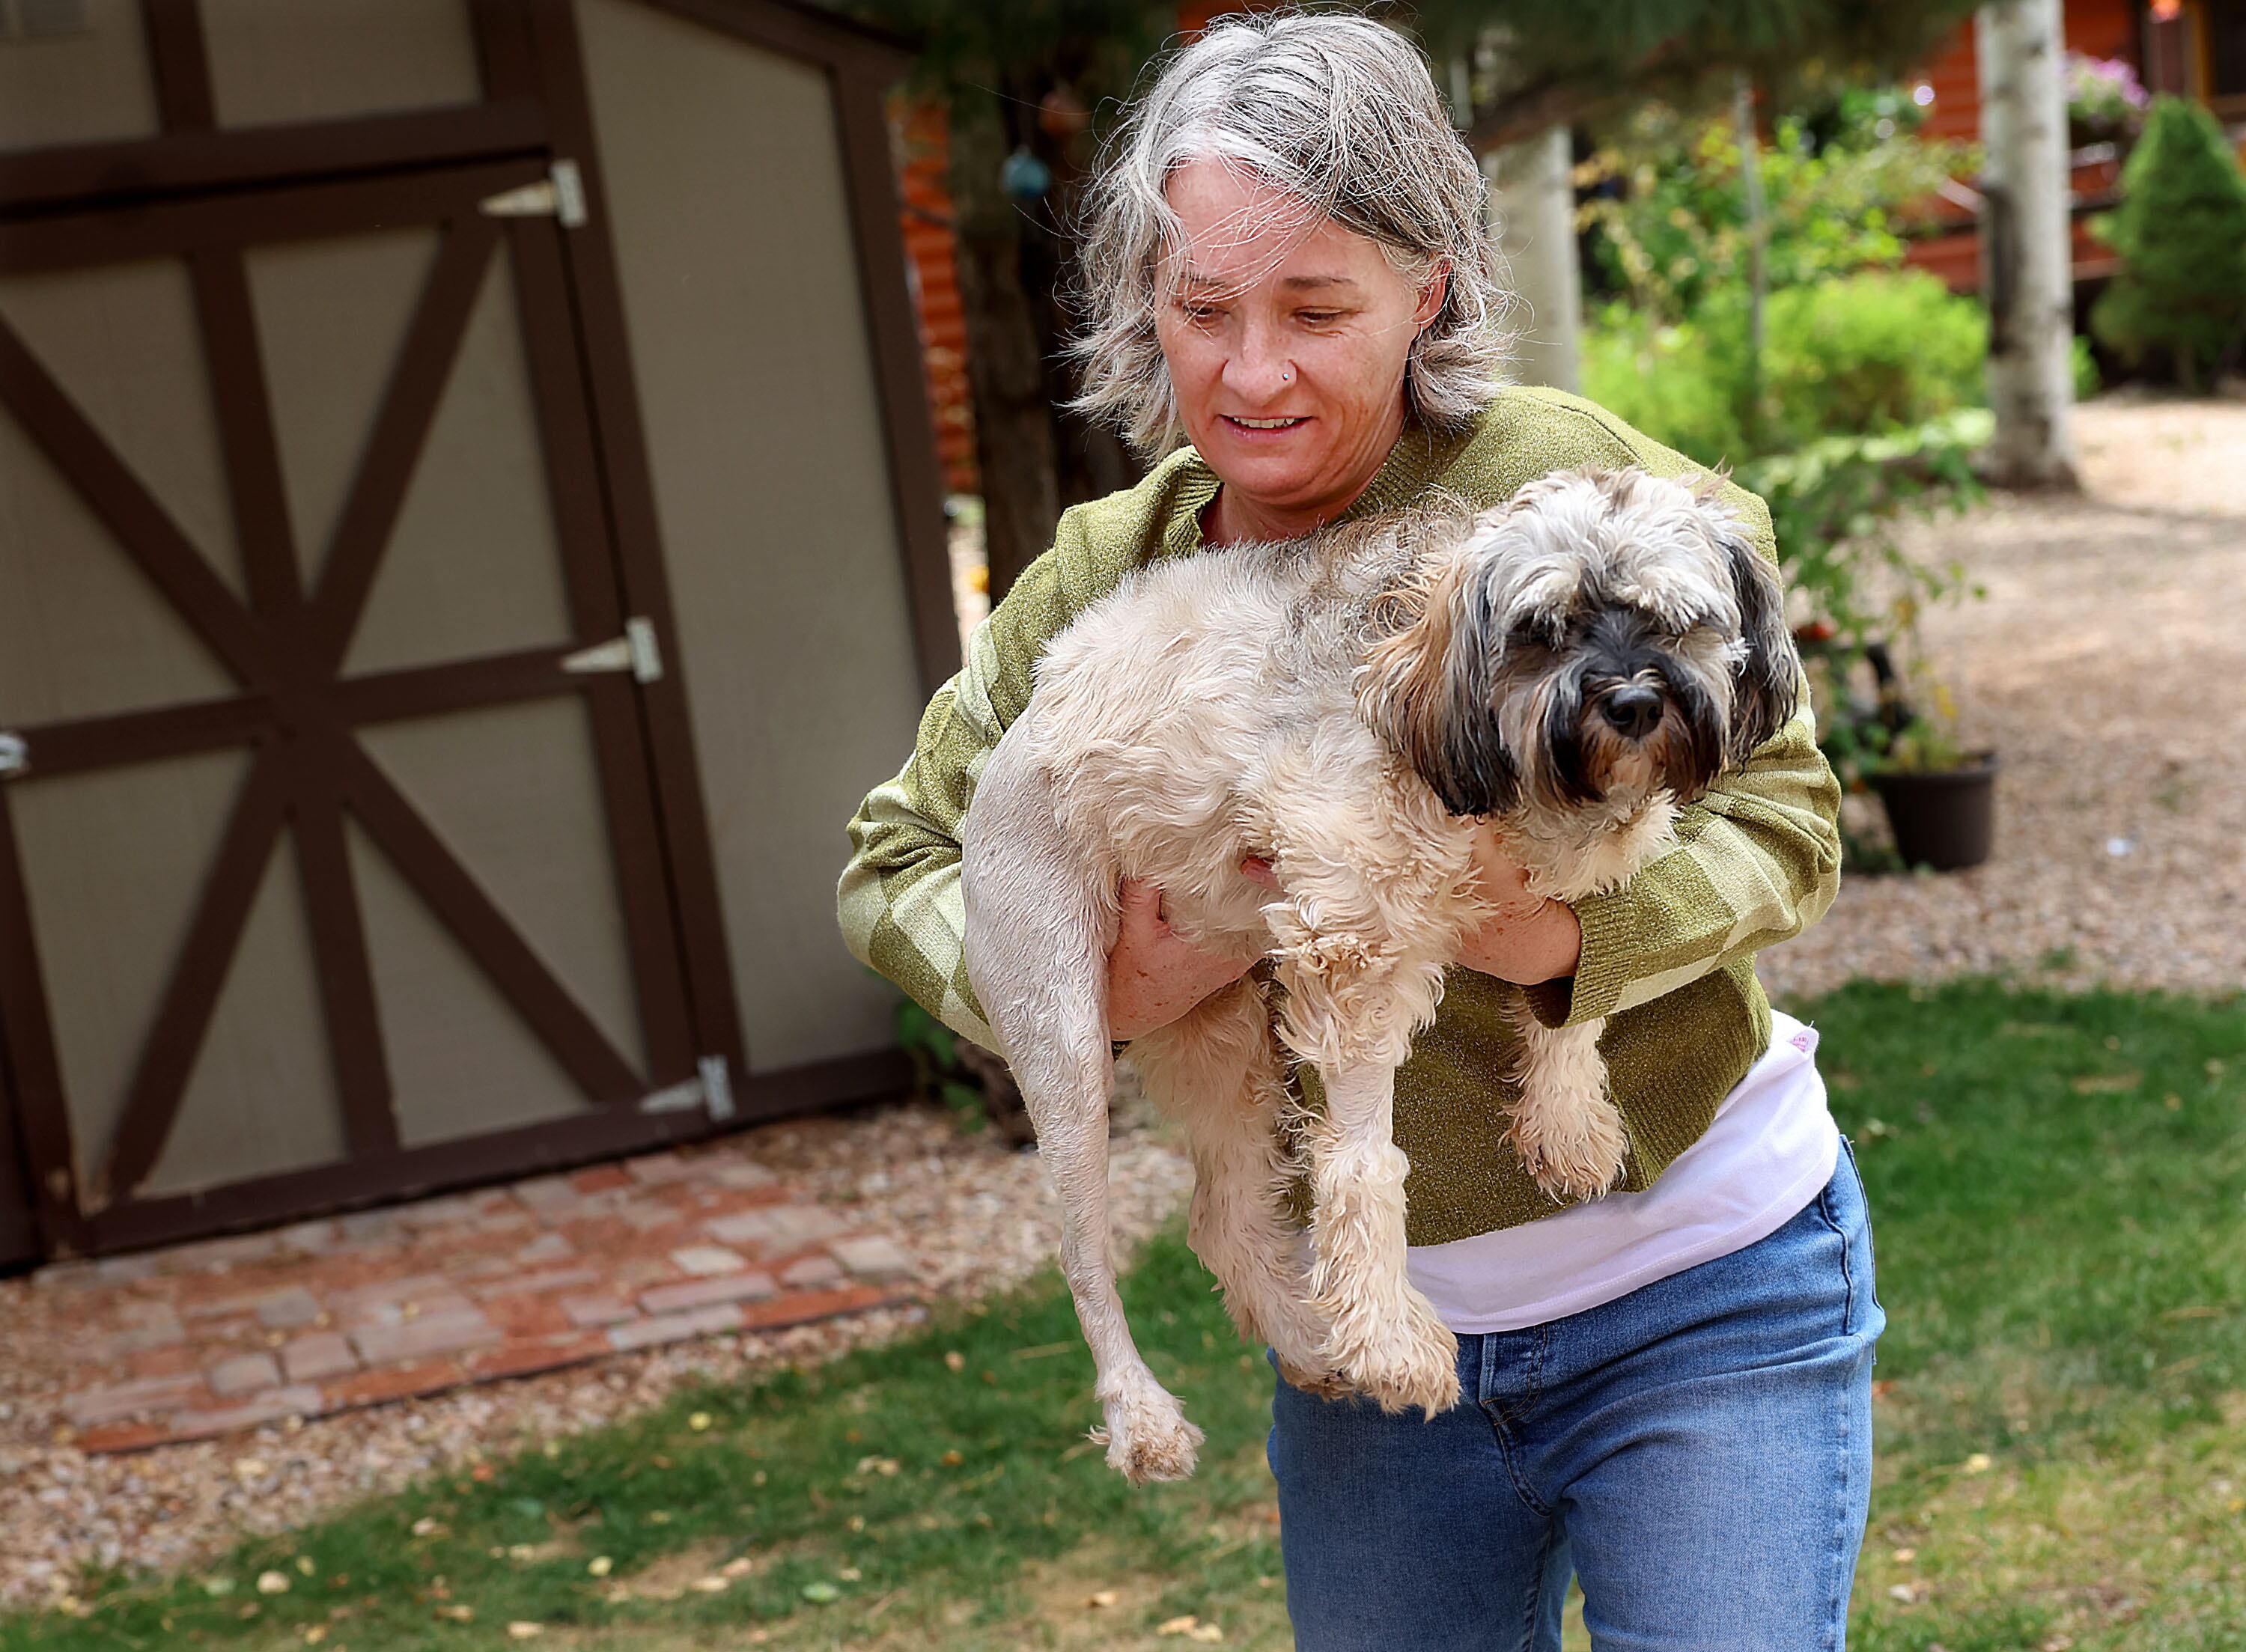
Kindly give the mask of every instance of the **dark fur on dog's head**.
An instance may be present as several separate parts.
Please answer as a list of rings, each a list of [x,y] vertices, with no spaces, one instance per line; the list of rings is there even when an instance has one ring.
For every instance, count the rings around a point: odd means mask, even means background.
[[[1765,742],[1793,712],[1800,677],[1775,568],[1758,554],[1711,477],[1693,486],[1630,470],[1558,472],[1523,488],[1509,503],[1474,516],[1448,547],[1421,556],[1413,580],[1388,607],[1388,629],[1371,644],[1358,687],[1367,717],[1456,814],[1636,803],[1663,791],[1689,799]]]

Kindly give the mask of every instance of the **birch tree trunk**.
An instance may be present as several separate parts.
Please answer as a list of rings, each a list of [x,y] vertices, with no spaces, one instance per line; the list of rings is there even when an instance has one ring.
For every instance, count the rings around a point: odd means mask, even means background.
[[[1985,379],[1997,429],[1984,461],[1990,480],[2006,486],[2075,486],[2074,453],[2071,431],[2072,311],[2068,147],[2064,90],[2062,0],[2002,0],[1982,8],[1976,19],[1984,165],[1980,231],[1984,287],[1991,326]]]
[[[1581,282],[1569,131],[1556,126],[1530,140],[1489,153],[1481,163],[1490,187],[1490,206],[1520,308],[1509,322],[1517,330],[1512,365],[1516,382],[1580,392]]]

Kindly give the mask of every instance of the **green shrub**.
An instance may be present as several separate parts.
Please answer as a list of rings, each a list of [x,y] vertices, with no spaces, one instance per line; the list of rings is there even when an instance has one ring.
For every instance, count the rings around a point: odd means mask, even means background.
[[[1763,364],[1769,411],[1762,447],[1791,447],[1829,435],[1870,435],[1922,425],[1980,401],[1988,331],[1985,309],[1975,299],[1950,293],[1938,279],[1921,270],[1867,271],[1844,278],[1778,290],[1768,301]]]
[[[2166,95],[2154,102],[2142,136],[2123,168],[2119,210],[2093,221],[2093,231],[2120,251],[2126,263],[2091,311],[2093,330],[2132,367],[2154,356],[2165,359],[2187,387],[2195,390],[2221,368],[2246,334],[2246,180],[2216,119],[2202,106]]]
[[[1592,400],[1650,436],[1701,462],[1712,465],[1744,457],[1747,450],[1741,415],[1745,376],[1744,324],[1709,328],[1691,323],[1660,323],[1644,312],[1619,304],[1610,307],[1583,329],[1581,358],[1584,392]]]
[[[1582,208],[1599,265],[1634,306],[1671,323],[1697,316],[1732,291],[1744,292],[1750,250],[1740,146],[1729,117],[1688,119],[1659,105],[1649,105],[1586,164],[1585,177],[1599,191]],[[1909,225],[1947,180],[1976,170],[1975,152],[1968,146],[1917,139],[1893,111],[1913,108],[1907,99],[1873,102],[1820,146],[1800,115],[1781,115],[1759,159],[1766,216],[1765,256],[1767,282],[1773,290],[1902,263]]]
[[[1773,292],[1766,309],[1761,407],[1753,406],[1745,303],[1735,293],[1716,295],[1694,321],[1663,325],[1641,311],[1612,305],[1585,329],[1582,359],[1585,394],[1648,434],[1705,463],[1738,462],[1832,437],[1866,437],[1922,425],[1980,402],[1987,330],[1984,308],[1971,297],[1954,295],[1924,271],[1866,271]]]

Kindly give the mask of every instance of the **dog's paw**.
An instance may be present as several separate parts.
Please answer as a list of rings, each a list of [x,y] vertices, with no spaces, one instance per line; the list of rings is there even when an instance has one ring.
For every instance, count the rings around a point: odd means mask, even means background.
[[[1348,1388],[1370,1398],[1392,1415],[1417,1407],[1431,1417],[1453,1407],[1461,1397],[1455,1336],[1419,1294],[1415,1290],[1370,1321],[1369,1334],[1346,1339],[1337,1336],[1325,1349],[1324,1359]]]
[[[1089,1438],[1106,1445],[1106,1462],[1133,1485],[1190,1479],[1195,1469],[1203,1431],[1186,1419],[1177,1400],[1158,1388],[1152,1394],[1119,1397],[1104,1406],[1106,1426],[1091,1431]]]
[[[1587,1200],[1604,1194],[1621,1176],[1628,1143],[1618,1112],[1611,1103],[1602,1098],[1595,1106],[1524,1108],[1516,1116],[1513,1137],[1524,1165],[1542,1190],[1555,1200]]]
[[[1358,1391],[1337,1373],[1331,1370],[1316,1370],[1297,1365],[1282,1356],[1276,1363],[1277,1374],[1291,1387],[1321,1399],[1337,1400],[1354,1395]]]

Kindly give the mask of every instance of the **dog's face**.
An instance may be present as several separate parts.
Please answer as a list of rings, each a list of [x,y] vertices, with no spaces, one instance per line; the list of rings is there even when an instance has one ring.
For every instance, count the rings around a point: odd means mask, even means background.
[[[1358,685],[1365,712],[1455,814],[1636,803],[1663,791],[1689,799],[1762,743],[1793,711],[1800,675],[1775,571],[1753,550],[1745,528],[1719,500],[1712,478],[1696,487],[1631,471],[1556,472],[1523,488],[1510,502],[1472,518],[1458,550],[1424,560],[1425,581],[1405,598],[1399,628],[1374,643]]]

